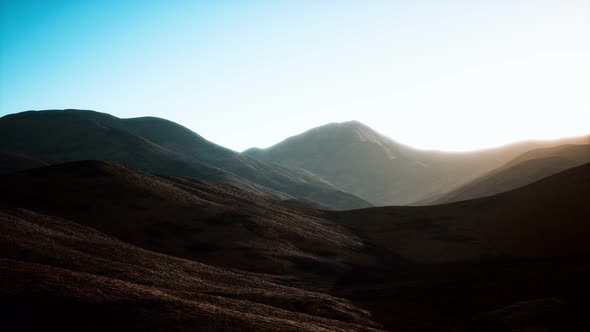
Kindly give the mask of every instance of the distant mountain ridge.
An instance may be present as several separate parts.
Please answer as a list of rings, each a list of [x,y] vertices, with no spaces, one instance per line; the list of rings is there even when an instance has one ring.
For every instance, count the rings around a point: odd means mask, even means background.
[[[150,173],[174,176],[190,176],[228,184],[277,199],[336,209],[352,209],[368,207],[372,205],[421,205],[447,201],[451,194],[522,154],[535,149],[565,144],[588,144],[589,136],[551,141],[528,141],[493,149],[464,153],[452,153],[420,150],[401,144],[357,121],[327,124],[289,138],[267,149],[251,149],[238,153],[213,143],[185,127],[171,121],[154,117],[122,119],[103,113],[78,110],[50,110],[19,113],[0,117],[0,151],[4,151],[0,159],[0,171],[4,173],[54,163],[92,159],[113,161]],[[552,160],[553,170],[548,175],[564,169],[557,160]],[[540,177],[531,177],[528,183]]]
[[[450,153],[435,151],[418,150],[399,143],[379,133],[358,121],[351,121],[340,123],[333,123],[318,127],[288,138],[266,149],[251,148],[241,154],[265,161],[305,169],[321,176],[338,187],[376,205],[402,205],[427,203],[495,168],[502,165],[520,154],[535,148],[550,146],[567,143],[582,143],[586,138],[577,138],[554,141],[535,141],[518,143],[498,148],[467,153]]]
[[[537,149],[524,153],[506,164],[446,194],[432,203],[435,204],[446,203],[476,198],[480,197],[489,196],[523,186],[565,170],[571,168],[590,162],[590,144],[567,144],[554,147]]]
[[[376,132],[367,126],[357,121],[351,121],[342,123],[333,123],[311,129],[301,134],[289,138],[267,149],[259,149],[255,148],[244,151],[243,154],[258,159],[306,169],[323,177],[332,183],[343,189],[378,205],[389,204],[403,204],[410,203],[414,198],[390,200],[390,193],[399,196],[410,190],[399,178],[392,178],[403,169],[413,169],[418,175],[424,167],[430,167],[419,159],[413,158],[417,151],[409,147],[400,144]]]
[[[295,168],[254,160],[208,141],[190,130],[171,121],[152,117],[129,119],[122,119],[103,113],[79,110],[50,110],[46,111],[32,111],[8,115],[0,118],[0,150],[11,151],[50,163],[94,159],[112,161],[128,165],[147,172],[175,176],[192,176],[229,184],[257,193],[280,199],[295,199],[300,198],[318,203],[327,207],[339,209],[359,208],[371,206],[368,202],[342,191],[312,173]]]

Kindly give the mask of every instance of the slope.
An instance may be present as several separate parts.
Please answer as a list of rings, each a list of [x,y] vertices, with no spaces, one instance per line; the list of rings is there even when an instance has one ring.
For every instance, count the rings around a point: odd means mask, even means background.
[[[419,264],[393,268],[385,265],[375,268],[359,268],[342,277],[333,290],[333,294],[351,299],[356,304],[371,311],[375,320],[391,331],[463,331],[467,332],[536,331],[558,332],[563,331],[588,331],[590,320],[586,312],[590,290],[587,280],[590,276],[590,243],[586,240],[590,230],[590,205],[586,204],[590,193],[590,164],[584,164],[514,190],[488,197],[444,205],[413,207],[384,207],[332,213],[334,220],[349,227],[367,242]]]
[[[49,165],[46,162],[24,155],[7,151],[0,151],[0,174],[5,174],[18,171],[39,167],[45,166]]]
[[[590,205],[586,204],[590,193],[590,162],[581,166],[572,168],[526,186],[493,196],[443,205],[416,207],[388,207],[357,210],[333,214],[338,222],[349,227],[371,242],[395,252],[407,259],[424,263],[446,262],[501,257],[551,257],[586,254],[590,253],[590,245],[585,237],[590,231]]]
[[[432,204],[451,202],[489,196],[523,186],[549,176],[557,173],[566,169],[578,166],[582,164],[590,162],[590,145],[562,145],[555,147],[532,150],[519,156],[506,164],[444,195]]]
[[[177,177],[162,178],[137,171],[113,163],[98,161],[82,161],[51,166],[0,176],[0,205],[13,208],[24,208],[74,221],[114,236],[126,242],[156,251],[220,266],[287,276],[298,276],[302,279],[329,282],[338,271],[348,271],[350,267],[347,261],[362,254],[365,249],[358,238],[337,224],[324,219],[320,212],[288,205],[229,186],[191,178]]]
[[[111,331],[358,331],[370,330],[377,326],[370,321],[367,313],[355,307],[345,300],[322,294],[274,284],[257,275],[234,272],[141,249],[71,221],[22,209],[0,209],[0,308],[3,314],[2,327],[10,330]]]

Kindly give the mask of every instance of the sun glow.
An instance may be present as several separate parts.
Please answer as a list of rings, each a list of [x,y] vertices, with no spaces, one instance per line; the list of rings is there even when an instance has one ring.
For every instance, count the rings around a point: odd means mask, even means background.
[[[125,117],[152,115],[167,118],[185,125],[214,142],[239,151],[254,146],[265,147],[304,130],[330,122],[357,119],[400,142],[420,148],[448,150],[471,150],[527,139],[543,139],[586,134],[590,131],[590,7],[588,1],[530,1],[416,2],[357,2],[303,1],[284,3],[189,2],[177,1],[143,4],[135,2],[98,1],[66,6],[67,1],[50,4],[24,1],[2,3],[2,58],[0,74],[0,115],[32,109],[69,108],[93,109]]]

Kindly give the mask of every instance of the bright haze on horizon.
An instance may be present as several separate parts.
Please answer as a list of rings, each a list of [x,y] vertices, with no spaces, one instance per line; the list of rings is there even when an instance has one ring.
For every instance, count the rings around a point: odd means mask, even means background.
[[[32,109],[71,108],[91,109],[123,117],[151,115],[170,119],[186,126],[214,142],[239,151],[255,146],[266,147],[292,135],[322,124],[356,119],[400,142],[418,148],[446,150],[472,150],[528,139],[544,139],[590,134],[590,1],[559,0],[493,1],[288,1],[61,1],[1,0],[0,116]]]

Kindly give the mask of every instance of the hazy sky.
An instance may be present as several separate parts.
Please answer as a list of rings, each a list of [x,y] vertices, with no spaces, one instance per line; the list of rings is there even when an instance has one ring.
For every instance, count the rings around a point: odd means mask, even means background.
[[[335,1],[331,0],[255,1],[90,0],[82,1],[1,0],[0,115],[32,109],[65,108],[91,109],[124,117],[151,115],[171,119],[222,145],[239,151],[252,146],[266,147],[286,137],[321,124],[356,119],[405,144],[421,148],[464,150],[486,147],[529,138],[549,138],[590,133],[590,0],[384,1]]]

